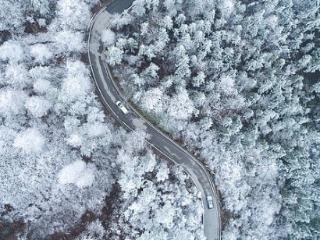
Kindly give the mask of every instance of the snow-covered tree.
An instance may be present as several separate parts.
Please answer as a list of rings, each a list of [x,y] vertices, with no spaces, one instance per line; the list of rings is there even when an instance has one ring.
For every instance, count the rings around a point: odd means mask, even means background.
[[[40,63],[43,64],[47,62],[53,55],[51,51],[50,50],[46,45],[42,44],[36,44],[32,46],[31,45],[30,53],[31,51],[31,55],[35,60],[35,61]]]
[[[6,60],[15,63],[19,62],[24,60],[25,56],[24,54],[24,50],[20,42],[18,41],[8,40],[10,41],[7,41],[3,44],[0,47],[0,59],[2,60]]]
[[[29,76],[28,72],[25,65],[23,64],[16,64],[12,63],[7,65],[5,73],[5,82],[10,85],[14,87],[16,88],[14,89],[22,89],[28,86],[32,81]]]
[[[82,62],[78,61],[74,62],[68,62],[67,65],[67,72],[66,77],[63,82],[62,87],[61,97],[62,101],[67,102],[72,102],[76,100],[81,101],[88,93],[92,88],[91,84],[89,80],[89,75],[88,70]]]
[[[144,109],[148,111],[155,111],[153,112],[158,113],[162,112],[163,108],[163,104],[162,100],[163,96],[163,92],[158,88],[154,88],[145,92],[145,93],[141,100],[141,104]]]
[[[40,11],[38,12],[42,15],[49,14],[50,8],[50,0],[30,0],[30,2],[35,12],[36,11]]]
[[[79,0],[59,0],[57,3],[57,13],[58,19],[60,22],[60,26],[66,29],[79,30],[84,29],[88,22],[90,18],[90,13],[88,5],[83,1]]]
[[[81,51],[84,47],[83,39],[83,35],[79,32],[74,32],[67,30],[62,30],[54,35],[53,40],[55,41],[56,45],[56,46],[59,50],[58,54],[59,53],[71,52],[77,52]]]
[[[188,95],[187,91],[183,90],[180,90],[178,94],[173,97],[175,98],[170,99],[170,101],[168,109],[168,115],[173,118],[175,118],[181,120],[185,120],[191,117],[192,114],[194,110],[193,104]]]
[[[79,188],[91,186],[94,180],[94,172],[95,170],[93,165],[88,165],[84,162],[80,160],[78,160],[66,166],[59,171],[58,176],[58,182],[61,184],[75,184]]]
[[[26,7],[24,1],[18,0],[1,0],[0,2],[1,6],[0,11],[0,31],[11,31],[18,30],[23,24],[25,20],[24,17],[24,11]]]
[[[24,107],[27,96],[26,92],[21,91],[17,91],[8,89],[7,90],[3,89],[0,92],[0,114],[3,116],[12,116],[24,113],[25,107]]]
[[[35,117],[41,117],[46,115],[51,106],[51,104],[49,101],[42,97],[36,96],[32,96],[34,97],[31,97],[26,100],[25,106],[30,113]]]
[[[106,46],[110,46],[110,45],[114,44],[115,38],[115,33],[109,29],[106,29],[105,31],[104,29],[101,35],[101,39]]]
[[[121,49],[120,49],[117,47],[113,46],[109,48],[107,54],[106,52],[108,63],[112,66],[116,64],[119,64],[121,62],[122,58],[122,53]]]
[[[41,152],[45,144],[45,139],[42,135],[38,129],[32,128],[30,128],[18,134],[14,141],[14,147],[21,149],[23,152],[28,153],[37,153]]]

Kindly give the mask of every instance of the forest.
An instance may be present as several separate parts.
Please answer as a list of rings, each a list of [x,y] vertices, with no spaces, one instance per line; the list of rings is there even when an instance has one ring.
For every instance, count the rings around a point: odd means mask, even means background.
[[[201,218],[203,212],[200,199],[194,185],[181,169],[156,156],[144,140],[146,136],[143,131],[128,133],[115,122],[109,113],[105,113],[96,93],[85,56],[86,52],[86,30],[91,16],[98,3],[97,1],[71,1],[67,0],[51,1],[44,0],[20,1],[1,0],[0,15],[1,40],[0,45],[0,218],[0,239],[79,239],[120,239],[124,236],[133,239],[149,239],[150,233],[160,239],[178,239],[180,235],[188,239],[204,239]],[[171,213],[164,218],[164,213]]]
[[[319,47],[319,1],[274,0],[270,1],[196,0],[172,0],[160,1],[136,0],[131,9],[113,21],[112,30],[115,40],[111,42],[106,56],[129,99],[149,115],[151,120],[163,128],[174,138],[201,156],[202,160],[207,163],[215,174],[215,181],[221,193],[223,207],[228,217],[223,239],[316,239],[320,237],[319,198],[319,85],[320,56]]]
[[[222,239],[231,240],[246,239],[320,239],[320,160],[319,104],[320,90],[320,4],[318,0],[135,0],[131,8],[122,14],[114,14],[110,29],[105,30],[100,39],[107,45],[106,59],[126,96],[136,106],[156,125],[193,153],[210,168],[221,199],[223,218]],[[202,219],[203,209],[199,192],[185,171],[157,154],[144,142],[147,137],[143,129],[132,132],[125,131],[102,106],[94,86],[87,57],[86,34],[90,19],[102,4],[97,0],[0,0],[0,239],[35,240],[39,239],[112,240],[128,239],[147,240],[181,239],[204,240]]]

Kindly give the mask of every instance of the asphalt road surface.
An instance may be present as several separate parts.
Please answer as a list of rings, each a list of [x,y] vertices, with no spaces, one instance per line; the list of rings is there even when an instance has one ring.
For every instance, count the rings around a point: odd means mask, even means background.
[[[115,0],[103,7],[92,19],[88,31],[88,56],[93,77],[103,105],[110,111],[118,122],[129,131],[139,128],[144,128],[148,135],[147,141],[151,146],[176,164],[182,166],[190,176],[200,192],[202,197],[204,212],[203,220],[205,235],[208,240],[221,240],[221,226],[220,207],[219,200],[216,189],[214,185],[212,177],[204,165],[198,160],[154,126],[142,116],[126,101],[114,80],[110,71],[109,67],[106,63],[104,54],[105,50],[101,38],[101,32],[109,26],[112,19],[112,14],[118,13],[120,14],[131,6],[133,0]],[[128,110],[128,114],[124,114],[120,108],[115,103],[120,100]],[[213,200],[213,208],[208,208],[207,196],[212,196]]]

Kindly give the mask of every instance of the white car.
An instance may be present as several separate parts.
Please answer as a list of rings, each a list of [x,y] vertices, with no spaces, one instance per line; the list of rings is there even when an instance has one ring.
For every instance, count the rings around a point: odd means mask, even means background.
[[[127,115],[128,111],[127,109],[121,101],[117,101],[116,104],[125,115],[126,113]]]
[[[213,208],[213,199],[211,195],[209,195],[205,198],[207,199],[208,208],[211,209]]]

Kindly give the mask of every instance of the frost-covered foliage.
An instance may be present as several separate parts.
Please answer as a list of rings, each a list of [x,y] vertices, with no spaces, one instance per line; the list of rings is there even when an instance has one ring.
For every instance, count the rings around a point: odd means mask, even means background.
[[[87,227],[87,228],[80,236],[75,239],[77,240],[91,240],[104,239],[106,232],[102,224],[99,220],[95,220],[94,222],[90,223]]]
[[[187,192],[184,181],[177,178],[169,180],[169,167],[156,158],[150,149],[145,146],[144,140],[145,134],[141,131],[129,134],[114,124],[111,117],[105,115],[95,93],[89,70],[83,57],[86,53],[85,31],[89,22],[91,8],[98,1],[82,0],[31,0],[26,1],[0,0],[0,166],[0,239],[17,239],[6,234],[11,230],[1,227],[19,221],[26,223],[17,237],[22,240],[29,239],[50,239],[65,234],[74,238],[99,240],[106,239],[118,239],[118,233],[112,231],[118,229],[129,238],[142,236],[143,230],[145,239],[149,230],[154,233],[169,234],[175,239],[180,239],[178,232],[185,234],[186,238],[196,235],[199,240],[203,233],[201,222],[201,202],[195,194]],[[152,191],[158,193],[150,198],[146,211],[152,210],[154,215],[143,215],[142,208],[125,211],[127,205],[139,205],[145,196],[141,192]],[[116,212],[120,213],[120,221],[110,222],[109,215],[105,216],[104,209],[114,202],[121,202]],[[105,30],[103,37],[104,44],[110,45],[114,43],[115,33]],[[144,174],[157,174],[156,180],[153,185],[145,185],[145,181],[153,182]],[[115,184],[120,186],[115,198],[110,192]],[[83,222],[88,212],[94,216],[89,222]],[[144,223],[147,227],[142,229],[138,221],[139,216]],[[106,222],[101,219],[106,219],[115,229],[108,229]],[[177,225],[177,230],[171,232],[172,224]],[[171,214],[167,218],[161,217],[168,212]],[[131,227],[137,230],[134,232],[128,231]],[[152,227],[153,220],[158,222]],[[106,202],[110,197],[112,202]],[[177,175],[182,173],[177,170]]]
[[[78,187],[81,188],[86,187],[92,185],[93,182],[95,177],[94,175],[95,169],[93,164],[86,164],[84,161],[78,160],[66,166],[62,169],[61,169],[58,175],[58,182],[61,184],[74,184]]]
[[[11,38],[0,45],[0,160],[0,213],[3,218],[15,220],[22,218],[24,222],[28,224],[29,236],[33,239],[44,239],[47,235],[57,231],[65,230],[79,220],[82,214],[88,210],[99,212],[114,180],[112,171],[115,171],[111,161],[116,155],[110,152],[111,143],[118,144],[116,138],[111,137],[111,132],[118,131],[105,117],[101,108],[97,101],[87,67],[80,59],[84,44],[84,37],[83,30],[87,28],[88,17],[81,18],[81,25],[77,19],[67,19],[58,17],[43,31],[39,27],[37,35],[20,33],[19,26],[24,25],[28,18],[23,11],[27,11],[31,6],[26,6],[27,1],[4,1],[5,7],[1,6],[1,11],[7,10],[16,12],[16,18],[11,19],[5,29],[15,33]],[[58,1],[59,6],[56,11],[58,16],[66,15],[70,8],[66,1]],[[71,4],[74,11],[85,12],[89,15],[89,5],[82,0],[80,5]],[[34,7],[46,3],[50,5],[50,1],[33,1]],[[34,13],[34,23],[41,22],[38,13]],[[71,38],[77,46],[70,46]],[[10,212],[3,206],[10,206]],[[79,38],[73,39],[74,34]],[[52,5],[51,13],[55,9]],[[5,20],[0,22],[5,25]]]
[[[24,19],[23,12],[25,8],[25,4],[22,3],[27,1],[20,0],[22,1],[10,0],[1,0],[0,2],[1,6],[0,11],[0,31],[2,31],[16,29],[22,26]]]
[[[47,20],[51,20],[52,16],[54,15],[54,11],[53,11],[56,0],[0,0],[0,32],[5,31],[9,33],[14,33],[16,32],[21,33],[25,30],[25,25],[33,21],[33,17],[43,17],[47,19]]]
[[[224,209],[229,217],[224,235],[225,239],[315,239],[320,237],[319,228],[320,210],[319,167],[319,88],[320,64],[319,43],[319,1],[274,0],[260,1],[204,0],[135,0],[132,10],[114,19],[111,30],[116,34],[116,41],[108,48],[107,60],[120,80],[121,85],[131,99],[174,136],[196,151],[214,169],[216,182],[222,194]]]
[[[119,179],[119,184],[123,192],[123,200],[120,210],[121,216],[110,223],[111,239],[121,239],[120,236],[128,236],[128,239],[146,240],[153,239],[157,240],[172,239],[205,240],[203,225],[200,224],[203,211],[202,205],[199,198],[200,194],[194,185],[190,184],[190,180],[182,170],[170,167],[164,162],[160,162],[150,150],[145,150],[145,134],[139,130],[126,136],[123,150],[120,150],[116,161],[121,164],[121,171]]]

